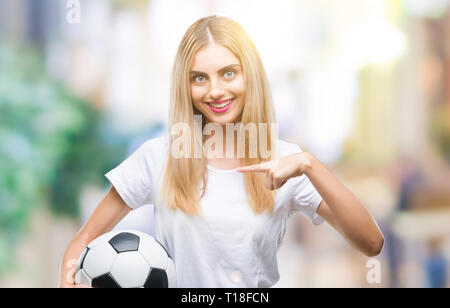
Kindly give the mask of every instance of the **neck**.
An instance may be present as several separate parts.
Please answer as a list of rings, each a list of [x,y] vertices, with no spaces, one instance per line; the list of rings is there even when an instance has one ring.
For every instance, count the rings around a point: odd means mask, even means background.
[[[217,157],[221,156],[223,158],[227,158],[227,156],[231,158],[237,157],[237,138],[238,134],[236,130],[233,129],[230,133],[233,136],[228,136],[228,139],[233,139],[233,142],[227,142],[227,134],[226,125],[219,124],[221,125],[217,129],[221,128],[222,136],[219,135],[221,134],[216,132],[218,131],[213,129],[211,135],[203,135],[203,141],[204,145],[208,140],[208,143],[205,149],[208,155],[212,155],[212,157]],[[222,149],[222,153],[220,153],[220,148]]]

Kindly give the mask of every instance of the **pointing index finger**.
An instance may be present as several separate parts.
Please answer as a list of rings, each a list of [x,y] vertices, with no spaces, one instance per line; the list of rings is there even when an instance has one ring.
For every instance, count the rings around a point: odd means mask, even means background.
[[[239,172],[244,172],[242,173],[251,172],[265,172],[267,171],[267,167],[262,164],[256,164],[254,165],[247,166],[243,167],[240,167],[236,169]]]

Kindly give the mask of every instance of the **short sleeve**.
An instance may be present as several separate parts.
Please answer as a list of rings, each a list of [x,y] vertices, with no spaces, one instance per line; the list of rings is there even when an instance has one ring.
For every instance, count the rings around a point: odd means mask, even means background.
[[[314,225],[318,225],[324,222],[323,218],[317,214],[317,210],[320,204],[323,199],[312,184],[307,176],[304,173],[302,176],[291,179],[294,182],[292,187],[291,194],[291,207],[289,213],[289,217],[293,215],[297,212],[299,212],[308,218]],[[289,152],[302,152],[299,146],[293,143],[293,149]]]
[[[150,143],[147,141],[115,168],[106,173],[105,176],[115,188],[124,201],[130,208],[135,209],[143,205],[152,203],[152,194],[151,161],[151,157],[148,152]]]
[[[297,178],[292,179],[295,183],[292,190],[291,207],[290,211],[289,216],[291,216],[297,212],[299,212],[305,216],[315,225],[319,225],[325,220],[317,214],[317,210],[320,204],[323,199],[312,184],[306,175],[303,175]]]

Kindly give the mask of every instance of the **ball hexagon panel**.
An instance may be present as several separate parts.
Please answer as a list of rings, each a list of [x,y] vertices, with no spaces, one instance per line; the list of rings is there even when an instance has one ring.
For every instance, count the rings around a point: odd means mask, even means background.
[[[139,247],[139,244],[140,240],[138,235],[131,233],[127,232],[123,232],[116,235],[112,238],[109,241],[110,244],[116,251],[118,253],[129,251],[137,251]]]
[[[169,258],[167,254],[161,245],[155,240],[153,238],[149,238],[149,240],[141,241],[141,243],[138,251],[141,253],[148,263],[152,268],[167,269],[167,263]]]
[[[89,277],[93,279],[109,272],[113,263],[117,256],[116,252],[113,248],[108,242],[104,242],[104,243],[97,245],[89,250],[84,259],[82,268]]]
[[[150,270],[150,266],[139,252],[135,251],[131,251],[127,252],[123,252],[118,254],[110,270],[110,273],[112,276],[122,288],[136,288],[144,286],[147,277]]]

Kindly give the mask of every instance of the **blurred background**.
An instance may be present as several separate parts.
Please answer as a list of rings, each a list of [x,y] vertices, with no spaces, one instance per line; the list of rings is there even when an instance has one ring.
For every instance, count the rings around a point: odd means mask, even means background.
[[[450,0],[444,0],[270,0],[79,0],[0,0],[0,287],[56,287],[60,259],[68,243],[111,187],[104,174],[122,161],[146,140],[164,134],[167,128],[170,70],[181,37],[190,25],[199,18],[214,14],[232,18],[244,27],[258,48],[270,80],[281,138],[297,144],[317,157],[360,198],[376,219],[385,236],[385,246],[380,256],[369,258],[356,251],[329,225],[312,226],[303,216],[296,215],[289,220],[285,240],[277,255],[281,278],[275,287],[448,287],[450,283],[450,39]],[[152,223],[153,207],[149,204],[129,214],[116,228],[132,228],[154,234]]]

